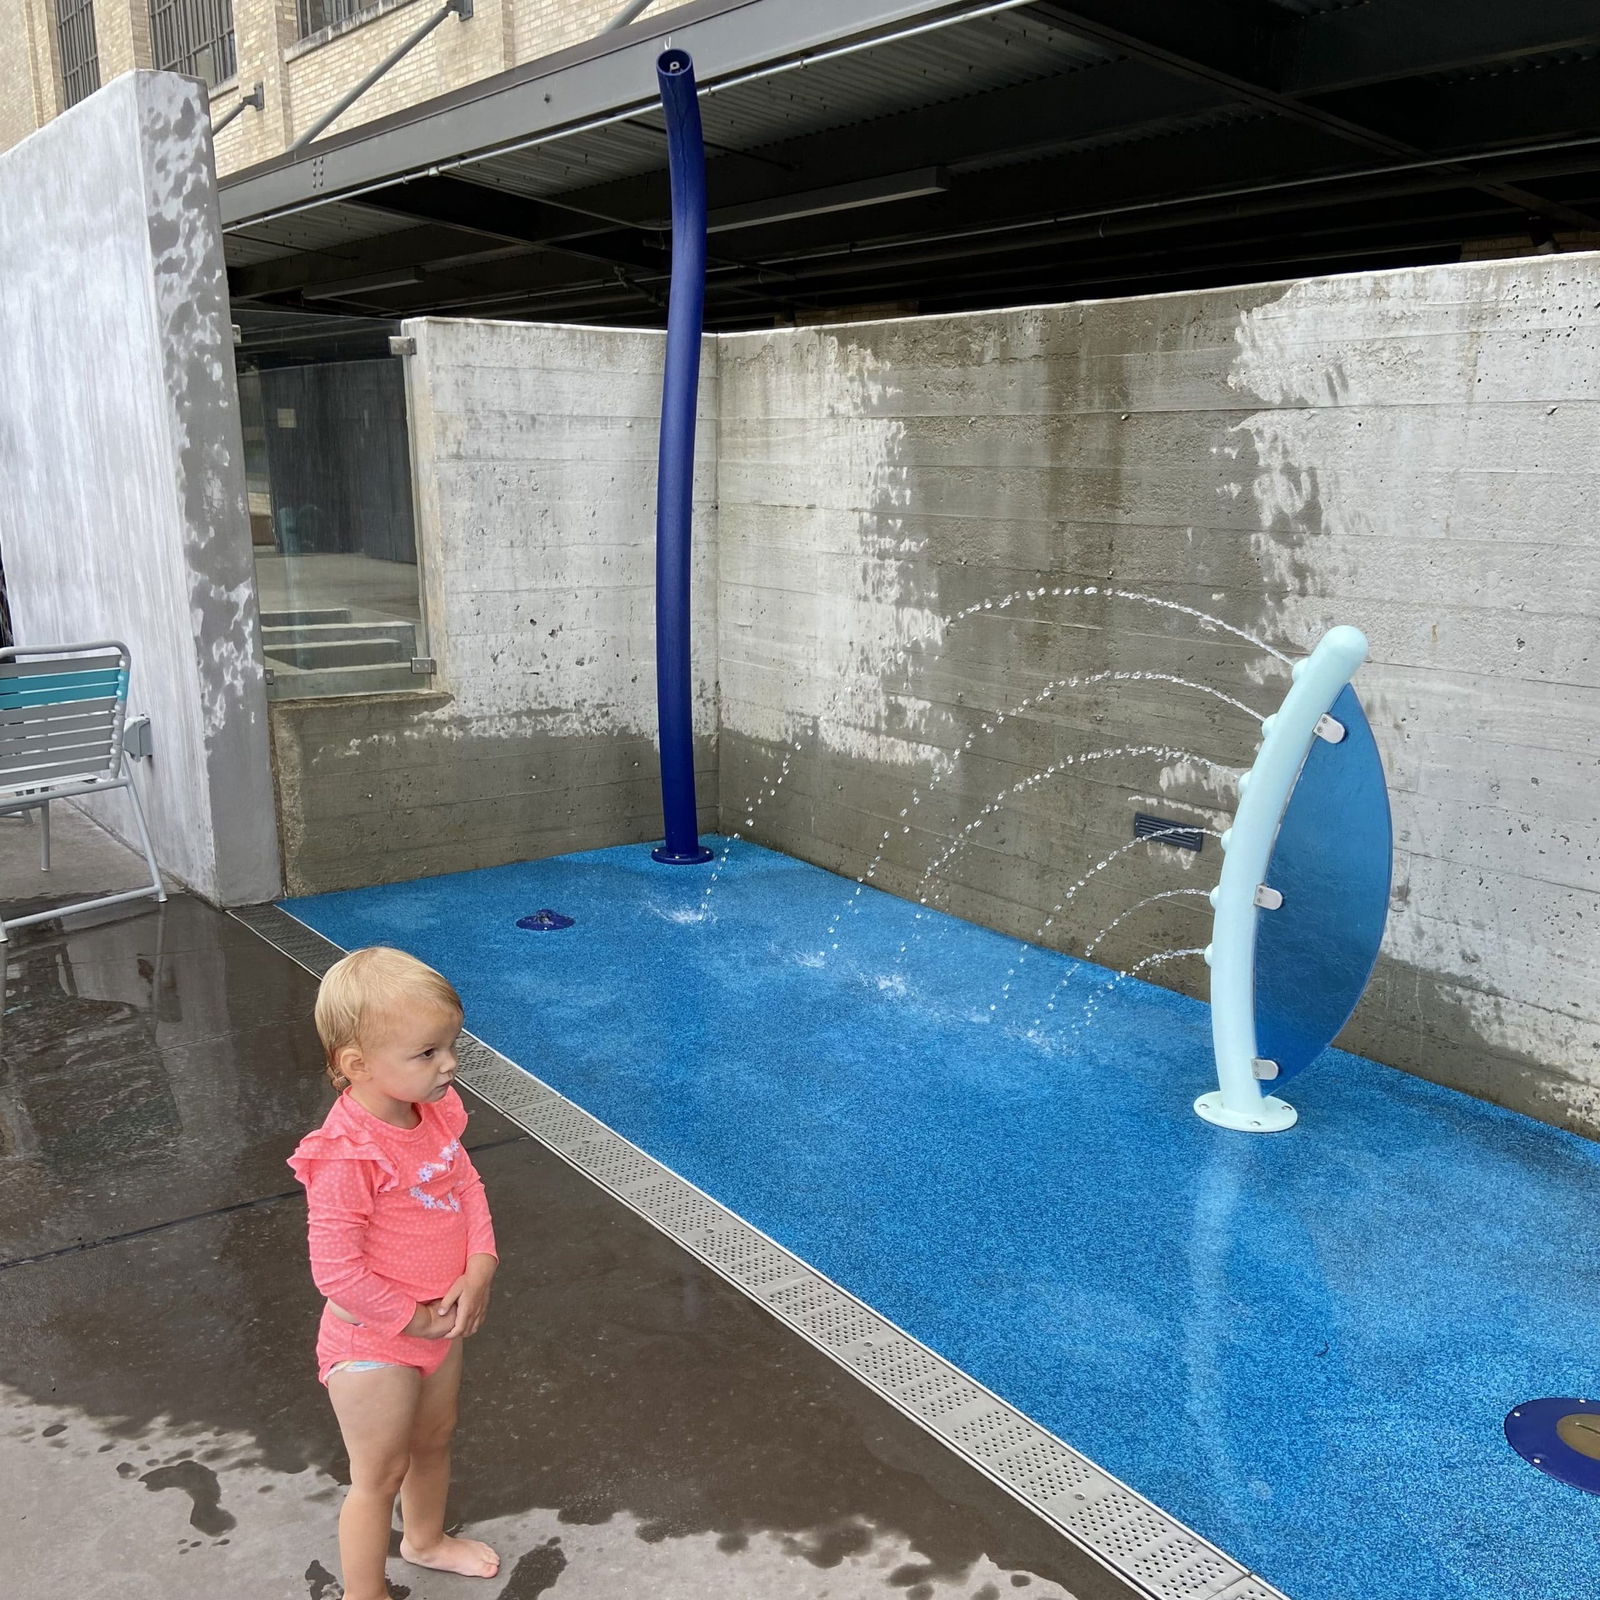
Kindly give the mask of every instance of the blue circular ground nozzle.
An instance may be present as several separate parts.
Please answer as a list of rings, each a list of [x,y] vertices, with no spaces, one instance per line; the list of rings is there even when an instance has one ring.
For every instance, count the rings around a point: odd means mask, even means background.
[[[1600,1403],[1588,1399],[1544,1398],[1526,1402],[1512,1410],[1503,1422],[1507,1442],[1525,1460],[1549,1477],[1590,1493],[1600,1493]]]
[[[548,908],[542,908],[534,914],[517,919],[516,927],[531,931],[551,931],[571,927],[574,923],[574,919]]]

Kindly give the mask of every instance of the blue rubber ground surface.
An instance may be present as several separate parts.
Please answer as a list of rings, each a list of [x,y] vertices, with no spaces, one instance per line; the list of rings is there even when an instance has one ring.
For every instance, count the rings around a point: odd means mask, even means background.
[[[465,995],[469,1028],[721,1200],[1298,1600],[1576,1600],[1596,1593],[1600,1500],[1540,1477],[1506,1447],[1501,1419],[1516,1401],[1600,1390],[1600,1148],[1349,1054],[1332,1053],[1292,1086],[1302,1124],[1286,1135],[1251,1138],[1210,1127],[1189,1111],[1210,1070],[1206,1007],[1135,980],[1104,990],[1105,972],[1034,951],[996,1012],[1016,942],[869,890],[828,950],[827,927],[853,885],[783,856],[738,845],[700,917],[708,868],[659,867],[637,846],[285,903],[292,913],[345,947],[392,942],[442,969]],[[1024,1037],[1044,995],[1070,970],[1047,1043]],[[524,932],[514,922],[546,906],[577,919],[562,932]]]

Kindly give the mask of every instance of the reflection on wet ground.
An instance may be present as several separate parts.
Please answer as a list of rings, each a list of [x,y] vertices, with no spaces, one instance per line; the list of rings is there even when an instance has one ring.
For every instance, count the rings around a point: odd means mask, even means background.
[[[304,1264],[304,1209],[283,1160],[328,1104],[310,1013],[315,981],[230,919],[181,896],[169,904],[23,929],[8,946],[0,1048],[0,1465],[11,1598],[338,1597],[334,1520],[344,1465],[337,1432],[311,1367],[317,1305]],[[867,1596],[1112,1600],[1132,1593],[853,1379],[585,1179],[484,1107],[468,1134],[492,1196],[505,1257],[490,1325],[470,1346],[454,1512],[503,1550],[503,1576],[489,1584],[395,1566],[394,1595],[412,1600],[655,1597],[665,1600],[839,1600]]]

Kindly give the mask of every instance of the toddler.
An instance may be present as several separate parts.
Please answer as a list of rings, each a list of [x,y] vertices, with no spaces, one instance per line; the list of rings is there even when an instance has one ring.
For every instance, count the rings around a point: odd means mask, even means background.
[[[444,1521],[464,1341],[482,1326],[498,1261],[483,1184],[461,1142],[468,1117],[453,1084],[464,1008],[451,983],[402,951],[374,946],[349,954],[330,968],[319,989],[314,1016],[338,1099],[321,1127],[303,1138],[289,1164],[307,1192],[311,1267],[316,1287],[326,1298],[317,1345],[319,1377],[328,1390],[350,1460],[350,1487],[339,1518],[339,1538],[345,1600],[390,1600],[385,1572],[396,1494],[402,1507],[401,1558],[411,1564],[474,1576],[495,1577],[499,1558],[485,1543],[446,1535]]]

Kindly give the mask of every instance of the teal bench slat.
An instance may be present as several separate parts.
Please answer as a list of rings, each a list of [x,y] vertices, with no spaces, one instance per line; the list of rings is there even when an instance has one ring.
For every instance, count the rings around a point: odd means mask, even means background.
[[[125,698],[128,690],[128,674],[118,670],[11,677],[0,674],[0,708],[9,709],[35,707],[108,697]]]

